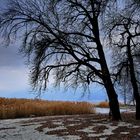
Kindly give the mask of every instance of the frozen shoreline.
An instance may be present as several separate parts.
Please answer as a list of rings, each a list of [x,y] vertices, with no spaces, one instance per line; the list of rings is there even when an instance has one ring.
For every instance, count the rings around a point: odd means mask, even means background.
[[[109,108],[105,108],[95,107],[96,114],[97,113],[104,114],[108,114],[110,109]],[[135,112],[135,110],[131,108],[120,108],[120,112]]]

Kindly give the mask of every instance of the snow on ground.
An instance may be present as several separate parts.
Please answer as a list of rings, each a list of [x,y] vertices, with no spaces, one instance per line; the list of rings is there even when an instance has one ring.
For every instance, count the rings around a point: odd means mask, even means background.
[[[35,118],[19,119],[0,120],[0,140],[79,140],[94,139],[105,140],[110,137],[110,136],[115,137],[123,138],[129,140],[128,136],[132,137],[136,137],[140,140],[140,124],[138,121],[135,125],[134,123],[121,121],[122,122],[113,122],[109,120],[105,117],[103,118],[102,116],[95,114],[97,115],[91,114],[93,115],[77,115],[67,116],[39,117]]]
[[[115,130],[120,127],[128,127],[128,126],[132,127],[131,124],[123,122],[119,122],[116,126],[112,126],[112,123],[108,123],[104,124],[100,123],[97,123],[96,126],[105,126],[106,127],[103,131],[103,132],[98,134],[94,133],[87,135],[90,137],[98,137],[103,135],[107,135],[105,136],[114,134],[113,131],[114,130]],[[126,133],[126,132],[125,131],[125,133]]]
[[[39,121],[33,121],[34,119],[33,118],[27,119],[29,118],[23,119],[14,119],[4,120],[0,120],[0,140],[46,140],[47,137],[47,140],[77,140],[81,138],[78,136],[68,135],[63,137],[59,137],[55,135],[47,135],[44,133],[51,131],[57,130],[66,129],[62,124],[62,122],[55,122],[53,123],[61,126],[54,128],[45,128],[43,132],[38,132],[40,131],[35,130],[36,128],[41,126],[41,125],[44,121],[45,117],[39,117],[34,120],[39,119],[37,120]],[[23,122],[29,122],[24,124]],[[40,122],[39,120],[40,118],[41,120]],[[48,116],[47,118],[49,118]]]

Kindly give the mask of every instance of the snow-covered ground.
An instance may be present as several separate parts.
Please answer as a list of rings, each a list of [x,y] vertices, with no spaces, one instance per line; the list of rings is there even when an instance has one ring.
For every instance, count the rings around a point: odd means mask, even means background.
[[[92,114],[94,115],[80,115],[64,116],[40,117],[36,118],[18,119],[0,120],[0,140],[82,140],[87,139],[89,138],[95,140],[93,139],[105,140],[110,136],[115,136],[124,137],[128,135],[140,138],[140,127],[139,123],[135,124],[130,122],[122,122],[124,121],[118,122],[112,122],[105,118],[100,118],[100,116],[96,115]]]
[[[64,139],[73,140],[77,140],[80,138],[77,136],[69,136],[62,138],[64,137],[59,137],[55,135],[46,135],[47,132],[56,130],[67,129],[64,126],[59,124],[61,126],[54,128],[45,128],[43,132],[40,132],[36,130],[35,129],[41,126],[42,122],[43,123],[47,121],[42,120],[50,117],[39,117],[34,120],[39,120],[37,121],[33,121],[34,119],[35,118],[18,119],[12,119],[4,120],[0,120],[0,140],[66,140]]]

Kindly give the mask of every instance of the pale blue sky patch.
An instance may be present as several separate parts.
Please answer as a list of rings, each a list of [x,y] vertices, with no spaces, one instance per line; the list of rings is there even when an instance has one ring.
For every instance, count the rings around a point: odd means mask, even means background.
[[[6,66],[8,67],[0,67],[0,93],[5,92],[14,92],[21,91],[27,89],[29,89],[28,76],[28,70],[24,68],[13,67],[15,68],[10,67]]]

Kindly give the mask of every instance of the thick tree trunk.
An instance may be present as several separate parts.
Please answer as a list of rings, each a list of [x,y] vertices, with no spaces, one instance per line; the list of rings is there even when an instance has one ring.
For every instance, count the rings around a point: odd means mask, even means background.
[[[115,121],[121,120],[121,116],[119,106],[118,97],[116,93],[110,77],[109,75],[105,77],[104,80],[105,86],[109,100],[110,111],[111,111],[112,116],[112,120],[117,120]]]
[[[103,78],[104,86],[106,90],[109,100],[110,112],[111,110],[112,116],[112,120],[116,120],[117,121],[121,120],[120,108],[119,107],[118,97],[115,90],[113,85],[112,82],[109,71],[107,65],[104,54],[102,56],[101,62],[102,60],[101,65],[103,73]]]
[[[136,101],[136,120],[140,120],[140,96],[139,96]]]
[[[121,120],[121,116],[119,106],[118,97],[115,90],[113,85],[112,82],[110,75],[105,59],[102,59],[103,62],[101,63],[103,74],[103,80],[104,84],[109,100],[110,112],[111,110],[112,116],[112,120],[116,120],[117,121]]]
[[[103,80],[104,84],[109,100],[110,112],[111,110],[112,116],[112,120],[116,120],[117,121],[121,120],[120,108],[119,107],[118,97],[114,88],[111,78],[109,70],[107,64],[104,53],[102,46],[100,42],[100,41],[97,43],[99,48],[98,49],[99,57],[100,55],[101,67],[103,75]]]
[[[139,120],[140,120],[140,96],[138,87],[137,82],[136,75],[135,74],[134,65],[133,58],[131,52],[130,38],[131,39],[129,36],[127,39],[127,50],[129,63],[130,73],[131,81],[133,89],[133,92],[136,103],[136,119]]]
[[[113,85],[112,82],[109,70],[107,64],[103,48],[102,44],[101,44],[99,32],[98,19],[95,15],[94,17],[93,24],[94,29],[93,27],[93,33],[96,41],[98,53],[100,60],[101,69],[103,77],[102,76],[103,83],[104,81],[104,86],[106,90],[109,100],[110,112],[111,110],[112,115],[112,119],[117,121],[121,120],[121,116],[119,106],[117,95]]]
[[[99,51],[100,49],[99,54],[99,55],[101,59],[101,67],[103,75],[103,80],[104,84],[109,100],[110,112],[111,110],[112,116],[112,120],[116,120],[117,121],[121,120],[121,116],[119,106],[118,97],[115,90],[113,85],[112,82],[108,68],[105,57],[102,47],[100,43],[98,43],[98,46],[100,46]]]

